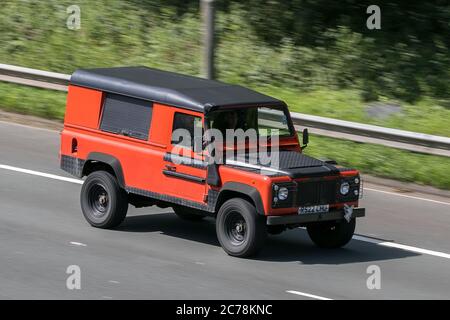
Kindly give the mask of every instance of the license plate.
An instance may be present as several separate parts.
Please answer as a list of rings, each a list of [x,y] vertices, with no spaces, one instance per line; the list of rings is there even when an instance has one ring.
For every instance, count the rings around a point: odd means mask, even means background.
[[[324,213],[329,212],[329,205],[315,205],[317,206],[313,206],[299,207],[298,212],[298,214],[303,214],[320,213]]]

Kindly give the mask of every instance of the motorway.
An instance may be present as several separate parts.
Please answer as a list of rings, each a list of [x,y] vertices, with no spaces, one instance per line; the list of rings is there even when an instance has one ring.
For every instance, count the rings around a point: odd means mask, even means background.
[[[450,299],[450,199],[424,194],[398,192],[387,187],[366,184],[362,205],[367,208],[367,217],[358,220],[356,237],[344,248],[330,251],[315,247],[302,229],[296,229],[277,236],[270,236],[262,253],[253,259],[241,259],[227,256],[218,244],[213,218],[198,222],[185,222],[176,217],[170,209],[149,208],[137,209],[131,207],[124,223],[115,230],[101,230],[90,227],[82,216],[79,203],[80,182],[72,179],[58,168],[59,132],[0,122],[0,299]],[[69,290],[66,286],[66,270],[69,265],[79,265],[81,272],[81,290]],[[368,277],[367,268],[372,265],[379,266],[381,273],[381,288],[369,290],[366,283]]]

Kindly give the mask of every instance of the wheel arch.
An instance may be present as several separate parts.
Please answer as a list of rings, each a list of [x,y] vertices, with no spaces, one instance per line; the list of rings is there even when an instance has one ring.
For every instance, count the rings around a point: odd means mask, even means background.
[[[256,188],[246,184],[235,182],[227,182],[221,189],[219,193],[217,201],[215,205],[215,212],[218,212],[222,204],[229,199],[237,197],[242,198],[247,200],[255,206],[256,210],[259,215],[265,215],[265,212],[262,200],[259,192]]]
[[[109,172],[116,177],[120,187],[124,189],[126,188],[122,167],[120,161],[115,157],[111,155],[103,153],[95,152],[91,152],[93,153],[89,153],[82,170],[82,176],[85,176],[95,171],[100,170],[104,170]]]

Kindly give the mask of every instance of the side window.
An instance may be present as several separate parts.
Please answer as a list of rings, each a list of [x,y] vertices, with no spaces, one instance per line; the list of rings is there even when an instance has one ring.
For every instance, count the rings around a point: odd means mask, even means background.
[[[196,151],[201,151],[201,146],[203,131],[202,126],[202,122],[201,117],[176,112],[174,116],[173,123],[171,144],[190,149]]]
[[[142,140],[148,140],[150,125],[152,114],[152,104],[151,102],[114,94],[107,94],[104,101],[102,117],[100,127],[102,131],[118,134],[131,137]]]

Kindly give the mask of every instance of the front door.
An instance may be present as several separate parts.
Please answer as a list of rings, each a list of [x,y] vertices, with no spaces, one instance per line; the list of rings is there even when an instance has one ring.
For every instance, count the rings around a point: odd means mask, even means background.
[[[167,190],[167,194],[189,201],[193,201],[205,205],[206,181],[206,164],[203,159],[201,143],[203,115],[185,110],[179,110],[174,112],[173,117],[170,144],[164,157],[163,166],[163,180],[166,185],[164,189]]]

